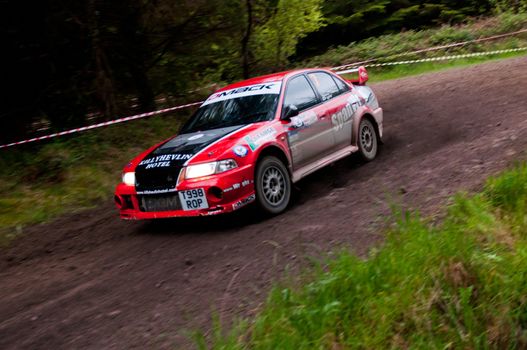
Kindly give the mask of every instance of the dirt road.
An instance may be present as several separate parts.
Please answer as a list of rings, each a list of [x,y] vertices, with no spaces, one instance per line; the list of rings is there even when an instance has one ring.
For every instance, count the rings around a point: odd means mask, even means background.
[[[50,349],[93,348],[189,348],[186,330],[198,328],[208,329],[211,311],[216,308],[224,320],[241,315],[250,315],[263,300],[272,282],[289,270],[292,275],[306,259],[345,245],[362,254],[380,239],[385,219],[390,213],[390,204],[397,202],[433,215],[454,191],[476,189],[487,176],[507,166],[512,160],[524,158],[527,147],[527,58],[523,57],[373,85],[385,110],[386,143],[378,159],[370,164],[360,164],[356,158],[344,160],[311,176],[300,183],[293,207],[280,217],[264,219],[247,210],[230,216],[195,220],[172,220],[156,224],[120,222],[111,202],[97,209],[62,218],[52,223],[33,227],[7,251],[0,251],[0,348],[43,348]]]

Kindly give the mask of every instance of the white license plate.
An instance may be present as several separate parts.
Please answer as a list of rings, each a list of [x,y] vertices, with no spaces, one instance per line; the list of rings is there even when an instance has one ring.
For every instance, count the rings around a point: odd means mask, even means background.
[[[186,190],[178,192],[179,197],[183,210],[187,211],[190,210],[205,209],[209,208],[204,189],[199,187],[198,189]]]

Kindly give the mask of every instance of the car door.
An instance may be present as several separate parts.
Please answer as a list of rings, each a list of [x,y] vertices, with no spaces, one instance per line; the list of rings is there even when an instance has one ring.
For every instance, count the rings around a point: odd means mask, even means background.
[[[313,72],[308,74],[308,77],[320,95],[323,101],[323,112],[331,121],[334,140],[334,146],[336,150],[346,147],[351,145],[353,116],[357,108],[358,100],[347,85],[338,78],[331,75],[325,72]]]
[[[332,125],[331,120],[324,112],[324,108],[320,102],[320,98],[316,93],[306,76],[304,74],[293,77],[289,80],[286,87],[283,106],[282,110],[287,109],[284,107],[294,105],[300,113],[296,116],[290,119],[288,129],[288,138],[291,151],[293,165],[293,169],[298,169],[329,153],[334,147],[334,138],[332,134]]]

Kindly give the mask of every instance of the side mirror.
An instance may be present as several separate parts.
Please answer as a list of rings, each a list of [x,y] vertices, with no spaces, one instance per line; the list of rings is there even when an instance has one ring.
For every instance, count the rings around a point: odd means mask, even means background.
[[[284,111],[282,115],[282,120],[289,120],[299,114],[299,111],[296,105],[291,105],[293,104],[285,106]]]

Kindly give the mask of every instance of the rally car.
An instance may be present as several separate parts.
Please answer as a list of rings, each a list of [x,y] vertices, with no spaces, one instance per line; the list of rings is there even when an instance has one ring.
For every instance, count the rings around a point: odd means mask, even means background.
[[[212,215],[235,211],[255,201],[264,212],[275,214],[283,212],[290,203],[292,184],[321,168],[357,151],[367,162],[375,159],[383,134],[383,112],[372,89],[364,85],[368,78],[366,70],[362,67],[358,70],[359,80],[347,81],[329,70],[321,69],[294,70],[250,79],[220,89],[208,98],[182,128],[179,134],[150,148],[131,161],[124,169],[121,183],[116,187],[115,202],[123,219],[148,219],[172,217]]]

